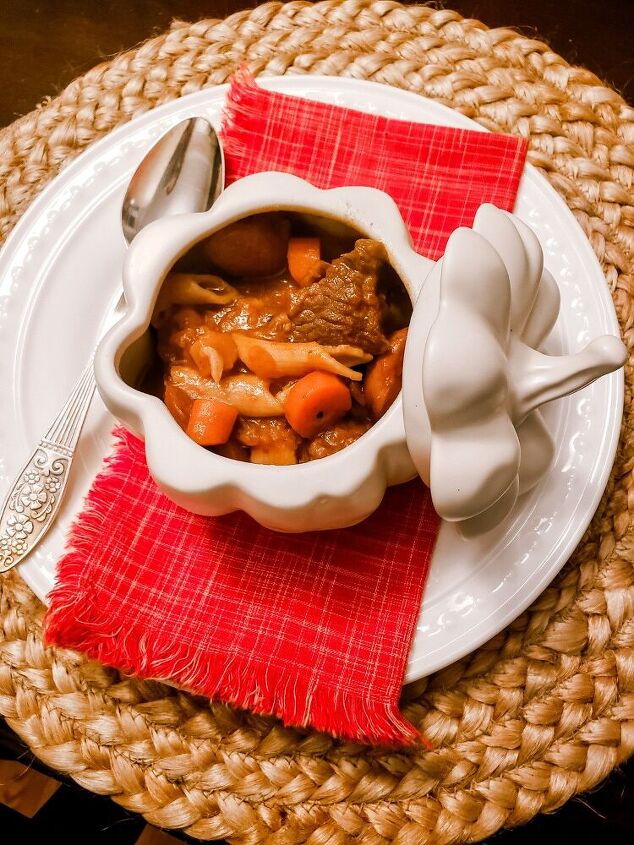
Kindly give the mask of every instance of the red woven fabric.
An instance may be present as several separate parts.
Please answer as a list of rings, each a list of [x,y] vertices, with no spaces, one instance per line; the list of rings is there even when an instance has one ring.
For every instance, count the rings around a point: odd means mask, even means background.
[[[478,207],[485,201],[507,210],[513,209],[526,155],[526,142],[511,136],[395,120],[263,90],[245,75],[238,75],[231,85],[223,134],[229,183],[252,172],[271,170],[287,172],[304,177],[320,188],[360,185],[378,188],[389,193],[396,202],[409,229],[418,252],[434,260],[443,254],[449,235],[460,226],[471,226]]]
[[[169,679],[191,690],[260,712],[275,714],[291,725],[307,725],[355,740],[400,744],[414,741],[418,734],[399,712],[398,700],[438,525],[427,491],[418,480],[389,490],[378,512],[358,526],[346,530],[285,536],[263,529],[242,513],[209,520],[180,510],[158,491],[147,472],[142,443],[127,433],[119,432],[116,450],[93,485],[84,510],[74,525],[66,554],[60,562],[45,626],[47,642],[77,649],[105,663],[145,677]],[[223,134],[229,182],[254,171],[281,170],[300,175],[323,187],[357,184],[382,188],[396,199],[420,252],[438,258],[453,228],[471,223],[479,203],[486,201],[512,209],[526,153],[524,142],[510,137],[396,121],[264,91],[243,75],[232,82]]]

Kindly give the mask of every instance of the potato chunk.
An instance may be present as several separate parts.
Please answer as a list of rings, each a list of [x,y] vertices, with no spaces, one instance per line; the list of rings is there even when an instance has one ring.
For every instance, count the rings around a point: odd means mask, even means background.
[[[240,220],[211,235],[198,246],[203,256],[221,272],[233,277],[267,277],[282,272],[286,266],[287,250],[290,231],[290,225],[288,219],[277,213],[264,213]]]

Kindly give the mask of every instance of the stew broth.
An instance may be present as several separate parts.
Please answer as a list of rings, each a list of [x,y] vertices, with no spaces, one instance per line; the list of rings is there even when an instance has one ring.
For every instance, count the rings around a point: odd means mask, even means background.
[[[161,373],[148,388],[160,395],[178,424],[198,443],[227,458],[264,464],[288,465],[318,459],[340,451],[360,437],[384,414],[399,393],[406,334],[412,311],[409,297],[381,244],[329,220],[279,212],[256,215],[237,222],[197,244],[172,270],[160,291],[152,321]]]

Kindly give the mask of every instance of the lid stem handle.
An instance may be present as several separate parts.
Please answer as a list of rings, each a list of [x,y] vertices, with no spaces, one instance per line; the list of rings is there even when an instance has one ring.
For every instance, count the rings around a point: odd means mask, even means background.
[[[515,421],[521,421],[533,410],[546,403],[574,392],[588,385],[598,378],[619,368],[626,362],[627,350],[619,339],[611,335],[604,335],[594,340],[578,353],[564,356],[548,356],[530,348],[518,341],[514,342],[510,355],[510,372],[509,383],[512,387],[512,416]]]

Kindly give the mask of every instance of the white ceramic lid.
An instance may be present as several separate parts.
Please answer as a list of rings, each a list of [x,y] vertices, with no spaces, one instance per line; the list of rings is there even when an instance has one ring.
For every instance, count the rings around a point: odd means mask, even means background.
[[[477,212],[472,229],[461,227],[452,233],[443,256],[430,273],[415,304],[407,340],[403,373],[403,409],[408,448],[421,478],[429,486],[435,509],[444,520],[459,523],[464,534],[478,534],[495,526],[510,512],[518,496],[532,488],[548,472],[554,453],[553,440],[538,409],[540,405],[578,390],[598,378],[623,366],[627,350],[618,338],[608,335],[595,339],[576,355],[545,356],[539,349],[558,317],[560,299],[557,284],[543,265],[543,253],[537,237],[518,217],[485,204]]]

